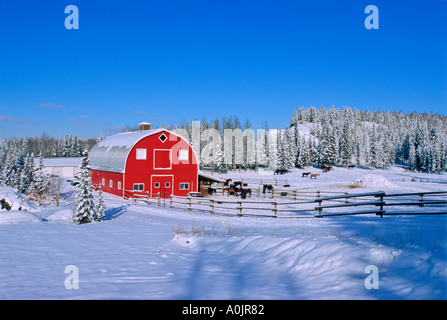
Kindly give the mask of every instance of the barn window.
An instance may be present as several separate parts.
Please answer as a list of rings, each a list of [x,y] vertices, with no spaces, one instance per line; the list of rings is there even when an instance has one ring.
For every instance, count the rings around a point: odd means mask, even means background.
[[[165,182],[165,188],[170,188],[170,182]]]
[[[159,136],[160,141],[164,143],[167,139],[168,139],[164,133]]]
[[[159,182],[155,182],[157,183],[154,183],[154,188],[159,188],[160,187],[160,183]]]
[[[122,182],[118,181],[118,189],[121,190],[121,183]]]
[[[179,152],[178,159],[181,160],[188,160],[189,158],[189,154],[188,150],[179,150]]]
[[[187,183],[180,183],[180,190],[188,190],[190,189],[189,186],[191,184]]]
[[[105,186],[105,178],[102,178],[102,186]]]
[[[139,160],[146,160],[147,158],[147,154],[146,149],[136,149],[136,159]]]
[[[142,183],[136,183],[138,184],[133,184],[133,190],[136,191],[143,191],[144,189],[144,184]]]
[[[164,169],[170,169],[172,168],[171,161],[171,150],[167,149],[154,149],[154,169],[159,169],[157,170]]]
[[[113,182],[111,179],[109,182],[109,187],[112,188],[113,186]]]

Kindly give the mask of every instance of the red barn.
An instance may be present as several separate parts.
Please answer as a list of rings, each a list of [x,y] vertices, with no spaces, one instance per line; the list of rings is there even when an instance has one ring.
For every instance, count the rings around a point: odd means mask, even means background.
[[[89,154],[90,164],[90,170],[92,174],[92,182],[94,186],[101,185],[103,191],[120,196],[126,196],[125,191],[134,191],[154,193],[160,192],[162,198],[172,195],[185,196],[190,192],[198,192],[198,166],[196,154],[189,143],[179,135],[164,129],[150,129],[150,124],[143,122],[140,126],[140,131],[119,133],[108,137],[94,146]]]

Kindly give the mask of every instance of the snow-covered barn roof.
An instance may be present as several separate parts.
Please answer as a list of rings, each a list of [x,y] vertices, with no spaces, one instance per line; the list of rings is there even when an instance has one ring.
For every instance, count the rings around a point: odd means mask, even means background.
[[[89,154],[90,164],[90,168],[100,170],[119,173],[124,173],[126,162],[128,155],[136,143],[140,141],[141,139],[166,130],[164,129],[151,129],[153,130],[126,132],[119,133],[106,138],[93,147]]]

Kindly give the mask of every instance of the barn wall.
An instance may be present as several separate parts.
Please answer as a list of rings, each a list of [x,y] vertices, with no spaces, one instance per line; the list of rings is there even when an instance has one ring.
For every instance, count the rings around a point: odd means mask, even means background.
[[[92,176],[91,174],[93,188],[101,185],[102,191],[109,193],[119,196],[123,196],[123,174],[117,173],[95,170],[91,170]],[[112,181],[112,186],[110,186],[110,181]],[[122,188],[118,188],[120,183]]]
[[[156,193],[163,190],[154,188],[154,183],[157,181],[155,177],[160,177],[158,181],[172,181],[172,188],[167,191],[179,196],[185,196],[192,191],[196,192],[198,185],[198,170],[197,159],[193,150],[189,144],[184,140],[169,132],[164,131],[145,138],[139,141],[130,152],[127,161],[126,165],[125,188],[132,191],[134,183],[144,183],[144,191],[152,193]],[[137,159],[137,149],[146,149],[146,160],[141,160]],[[179,150],[188,150],[188,160],[179,160]],[[180,190],[180,183],[189,183],[189,190]],[[162,133],[168,138],[163,143],[159,138]],[[170,165],[166,162],[169,158],[168,153],[170,153]],[[173,176],[171,180],[166,176]],[[160,150],[171,150],[170,152]]]

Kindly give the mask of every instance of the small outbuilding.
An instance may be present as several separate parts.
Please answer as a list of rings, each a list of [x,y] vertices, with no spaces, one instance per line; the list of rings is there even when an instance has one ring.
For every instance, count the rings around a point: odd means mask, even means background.
[[[95,187],[100,185],[103,191],[116,195],[126,197],[133,193],[147,193],[151,196],[160,196],[166,198],[171,195],[186,196],[189,192],[198,192],[198,166],[196,154],[190,144],[182,137],[165,129],[150,129],[150,123],[140,123],[140,131],[119,133],[108,137],[95,145],[90,152],[89,156],[90,162],[90,169],[92,176],[92,183]]]
[[[56,177],[71,178],[76,176],[80,171],[80,166],[82,162],[82,158],[78,157],[61,157],[57,158],[42,158],[42,165],[43,171],[47,173],[51,176]],[[37,167],[39,164],[39,158],[35,158],[35,163]]]

